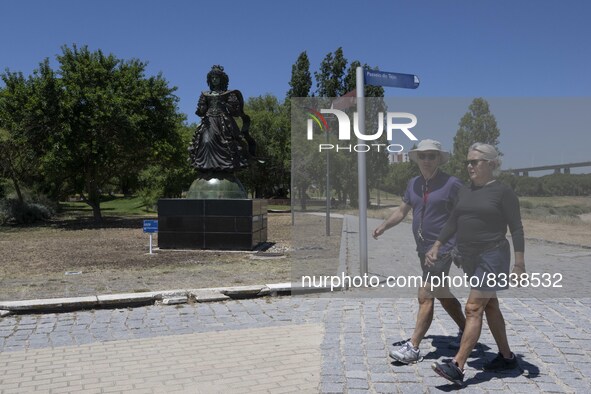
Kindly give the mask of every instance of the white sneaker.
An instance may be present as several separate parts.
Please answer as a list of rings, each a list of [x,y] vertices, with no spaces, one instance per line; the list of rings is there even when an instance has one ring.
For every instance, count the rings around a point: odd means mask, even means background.
[[[401,347],[397,350],[393,350],[389,353],[390,357],[397,361],[402,363],[407,364],[415,363],[421,361],[420,350],[418,349],[415,350],[410,341],[407,342]]]

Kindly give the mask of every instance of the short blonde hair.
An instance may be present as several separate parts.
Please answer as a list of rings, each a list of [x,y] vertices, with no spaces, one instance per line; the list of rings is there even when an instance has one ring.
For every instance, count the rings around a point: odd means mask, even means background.
[[[494,165],[493,171],[493,175],[498,176],[500,173],[500,169],[502,162],[498,150],[492,145],[480,142],[476,142],[470,146],[469,151],[475,151],[479,152],[483,154],[483,158],[490,162]]]

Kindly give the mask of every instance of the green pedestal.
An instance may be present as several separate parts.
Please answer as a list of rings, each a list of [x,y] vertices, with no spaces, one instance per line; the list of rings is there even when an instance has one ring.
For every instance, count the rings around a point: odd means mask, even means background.
[[[213,176],[203,176],[196,179],[191,185],[187,194],[187,199],[243,199],[247,198],[247,193],[241,182],[233,175],[217,174]]]

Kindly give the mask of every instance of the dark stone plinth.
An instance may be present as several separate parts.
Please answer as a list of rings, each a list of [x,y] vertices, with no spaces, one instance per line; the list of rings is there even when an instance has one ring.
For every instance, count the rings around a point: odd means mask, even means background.
[[[158,246],[162,249],[205,249],[228,250],[253,250],[259,243],[267,241],[267,200],[239,199],[159,199],[158,204]]]

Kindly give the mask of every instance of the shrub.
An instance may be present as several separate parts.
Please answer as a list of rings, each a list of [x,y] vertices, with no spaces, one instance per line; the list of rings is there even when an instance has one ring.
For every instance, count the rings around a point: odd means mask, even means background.
[[[36,193],[30,197],[30,204],[34,204],[43,207],[41,208],[49,211],[49,217],[53,217],[59,209],[59,204],[52,200],[44,194]]]
[[[138,192],[138,196],[145,207],[145,210],[148,212],[157,210],[157,204],[158,200],[161,196],[161,191],[153,188],[141,188]]]
[[[542,189],[542,184],[539,178],[531,177],[518,177],[514,179],[515,181],[514,190],[518,196],[539,196],[543,194]]]
[[[520,201],[520,207],[524,209],[531,209],[535,207],[531,201],[523,200],[524,201]]]
[[[18,224],[30,224],[51,218],[52,214],[52,210],[44,205],[38,203],[24,202],[20,202],[18,199],[11,198],[0,201],[0,224],[5,224],[11,222]]]

